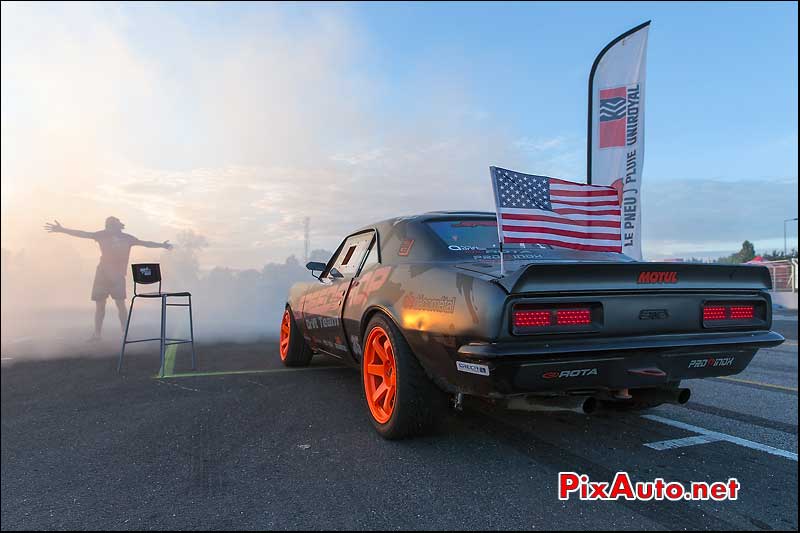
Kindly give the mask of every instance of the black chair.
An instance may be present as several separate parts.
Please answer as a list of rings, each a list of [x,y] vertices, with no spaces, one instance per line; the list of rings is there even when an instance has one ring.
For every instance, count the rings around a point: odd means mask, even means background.
[[[121,370],[126,344],[160,340],[160,358],[161,362],[160,377],[164,376],[166,346],[187,343],[192,343],[192,370],[196,369],[196,359],[194,345],[191,300],[191,294],[187,292],[161,292],[161,273],[159,264],[131,264],[134,286],[134,296],[132,297],[121,350],[118,363],[117,372]],[[127,337],[133,309],[136,298],[161,298],[161,332],[160,337],[128,341]],[[166,310],[167,306],[180,306],[189,308],[190,339],[178,339],[166,338]],[[158,292],[137,293],[137,284],[144,285],[158,283]],[[188,303],[168,303],[169,297],[188,297]]]

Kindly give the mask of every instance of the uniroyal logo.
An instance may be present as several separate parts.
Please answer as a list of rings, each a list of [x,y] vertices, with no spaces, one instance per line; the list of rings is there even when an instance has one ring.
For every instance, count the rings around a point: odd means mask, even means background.
[[[541,377],[545,379],[566,378],[598,375],[597,368],[590,368],[588,369],[582,369],[546,372]]]
[[[653,272],[640,272],[637,283],[640,284],[654,284],[659,283],[666,284],[677,283],[678,279],[677,272],[673,271],[657,271]]]

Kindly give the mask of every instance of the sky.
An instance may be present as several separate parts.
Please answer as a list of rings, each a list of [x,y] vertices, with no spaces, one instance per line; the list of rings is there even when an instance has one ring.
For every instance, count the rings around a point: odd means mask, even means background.
[[[488,167],[493,165],[584,182],[587,76],[594,57],[610,39],[650,18],[643,186],[643,246],[645,259],[728,255],[749,238],[759,251],[783,248],[783,219],[797,217],[797,132],[798,44],[796,3],[324,3],[181,3],[21,4],[2,2],[2,248],[9,250],[41,250],[42,258],[62,245],[82,258],[96,258],[96,247],[43,233],[42,224],[52,218],[73,229],[100,229],[106,216],[119,216],[137,238],[162,241],[189,229],[209,240],[200,258],[203,267],[256,268],[303,252],[303,218],[311,217],[311,247],[333,249],[348,232],[376,220],[437,209],[493,209]],[[796,244],[796,224],[787,227]]]

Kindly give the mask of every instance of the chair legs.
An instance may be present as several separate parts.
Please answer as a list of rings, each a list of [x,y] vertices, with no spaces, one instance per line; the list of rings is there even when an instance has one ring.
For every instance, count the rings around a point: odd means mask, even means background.
[[[161,363],[160,370],[160,377],[164,377],[165,365],[166,337],[166,296],[161,296],[161,319],[160,342],[160,359]]]
[[[118,374],[121,370],[125,349],[127,343],[127,339],[132,313],[133,308],[136,296],[132,296],[131,302],[129,310],[122,344],[119,356],[117,370]]]
[[[160,364],[159,377],[164,377],[166,362],[166,349],[168,345],[187,343],[191,343],[192,347],[192,370],[196,370],[196,356],[194,344],[193,323],[191,295],[188,295],[188,304],[169,304],[168,301],[169,294],[160,295],[161,303],[161,312],[160,335],[158,338],[151,338],[128,341],[129,328],[136,295],[132,297],[121,348],[118,360],[117,373],[121,372],[126,344],[133,343],[159,340],[160,344]],[[189,308],[190,340],[166,338],[167,306],[181,306]]]
[[[193,328],[192,308],[191,299],[191,295],[189,295],[188,298],[189,319],[190,331],[191,346],[192,352],[192,370],[196,370],[196,356],[194,343]]]

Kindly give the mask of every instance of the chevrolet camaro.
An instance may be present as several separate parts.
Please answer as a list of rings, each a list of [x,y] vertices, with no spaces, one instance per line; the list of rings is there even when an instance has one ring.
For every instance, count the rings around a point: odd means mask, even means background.
[[[347,236],[327,263],[308,262],[314,281],[294,284],[289,294],[281,324],[279,352],[285,366],[307,366],[315,352],[328,354],[359,370],[367,412],[374,427],[384,438],[400,438],[421,433],[432,426],[449,403],[458,408],[466,395],[485,398],[512,408],[574,409],[589,413],[599,408],[642,409],[665,403],[686,403],[690,392],[680,386],[681,380],[733,375],[745,369],[760,348],[780,345],[784,337],[771,330],[770,272],[763,266],[640,262],[619,253],[581,251],[543,245],[505,244],[502,265],[495,213],[481,212],[435,212],[377,222]]]

